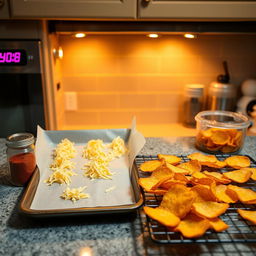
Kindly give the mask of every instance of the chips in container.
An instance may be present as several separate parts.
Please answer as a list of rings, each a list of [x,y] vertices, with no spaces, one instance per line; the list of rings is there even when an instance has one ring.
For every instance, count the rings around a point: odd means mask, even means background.
[[[205,152],[210,153],[231,153],[238,152],[242,148],[246,134],[246,130],[250,124],[249,119],[245,116],[239,113],[227,111],[202,111],[197,114],[195,118],[197,123],[197,129],[196,144],[197,148]]]

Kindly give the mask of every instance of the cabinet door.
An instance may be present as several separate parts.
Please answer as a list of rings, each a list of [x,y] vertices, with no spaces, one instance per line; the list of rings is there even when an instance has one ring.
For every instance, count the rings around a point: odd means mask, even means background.
[[[11,13],[12,17],[17,18],[72,18],[91,19],[95,18],[99,19],[110,18],[136,18],[136,0],[10,0],[11,6]]]
[[[183,1],[163,0],[139,0],[138,6],[139,10],[138,11],[139,18],[152,19],[194,19],[192,20],[213,19],[251,19],[256,18],[256,1],[247,1],[241,0],[233,1],[229,0],[225,1],[217,0],[219,1],[199,1],[187,0]]]
[[[8,19],[9,17],[8,3],[7,0],[0,0],[0,19]]]

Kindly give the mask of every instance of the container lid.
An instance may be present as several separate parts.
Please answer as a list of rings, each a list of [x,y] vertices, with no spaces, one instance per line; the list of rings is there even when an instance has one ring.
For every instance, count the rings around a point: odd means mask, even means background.
[[[187,84],[185,87],[185,94],[188,96],[195,97],[199,97],[203,96],[204,86],[205,85],[199,84]]]
[[[249,120],[246,116],[239,113],[227,111],[203,111],[198,113],[195,117],[196,121],[208,126],[209,127],[223,128],[232,129],[239,129],[246,128],[250,125],[250,121]]]
[[[6,144],[8,147],[15,148],[21,148],[26,147],[34,143],[34,138],[33,134],[29,133],[17,133],[12,135],[11,135],[7,137],[7,141]]]
[[[227,84],[214,82],[212,83],[211,84],[209,90],[209,95],[213,96],[220,97],[232,98],[236,96],[236,88],[235,86],[231,84]]]

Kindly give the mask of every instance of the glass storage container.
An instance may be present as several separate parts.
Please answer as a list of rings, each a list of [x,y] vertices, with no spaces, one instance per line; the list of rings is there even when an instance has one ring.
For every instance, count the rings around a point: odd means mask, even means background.
[[[202,111],[196,115],[195,119],[197,124],[196,147],[201,150],[208,153],[233,153],[238,152],[242,148],[246,134],[247,129],[250,124],[250,122],[247,117],[241,114],[233,112],[227,111]]]

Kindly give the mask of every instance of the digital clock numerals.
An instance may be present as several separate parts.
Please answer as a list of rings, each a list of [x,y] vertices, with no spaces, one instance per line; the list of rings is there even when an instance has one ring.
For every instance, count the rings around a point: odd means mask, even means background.
[[[21,61],[21,52],[0,52],[0,63],[20,63]]]

